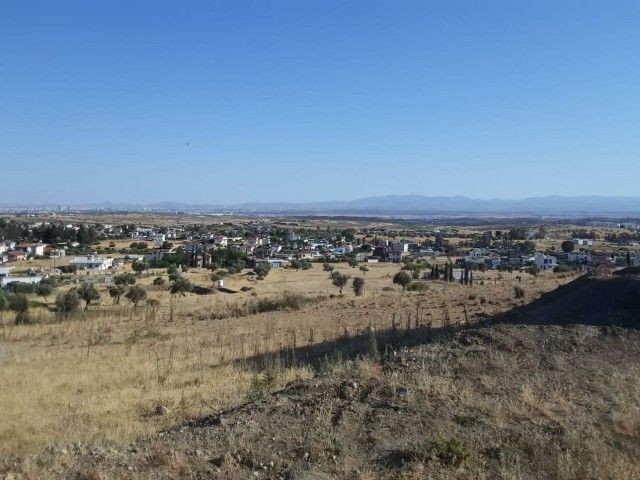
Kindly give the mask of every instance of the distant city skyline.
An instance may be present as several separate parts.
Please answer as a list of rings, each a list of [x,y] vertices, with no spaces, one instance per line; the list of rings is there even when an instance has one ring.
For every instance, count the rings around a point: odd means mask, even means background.
[[[226,205],[250,202],[309,202],[356,199],[390,194],[461,195],[478,199],[519,199],[553,194],[640,196],[640,65],[635,57],[640,50],[640,4],[630,1],[542,2],[378,2],[366,1],[181,2],[153,1],[96,3],[64,0],[31,7],[23,3],[4,4],[0,22],[0,178],[0,204],[76,204],[107,201],[145,204],[169,201]]]

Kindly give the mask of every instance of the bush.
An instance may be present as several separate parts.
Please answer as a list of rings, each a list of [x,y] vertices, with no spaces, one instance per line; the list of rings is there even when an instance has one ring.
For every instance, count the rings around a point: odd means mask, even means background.
[[[421,282],[415,281],[406,286],[408,291],[417,292],[424,292],[428,290],[428,286],[425,282]]]
[[[303,295],[286,292],[282,296],[262,299],[247,304],[247,309],[249,314],[253,314],[258,313],[288,309],[293,310],[297,310],[314,300]]]
[[[15,282],[9,282],[6,286],[6,290],[12,293],[17,294],[33,294],[35,291],[36,284],[31,284]]]
[[[352,282],[352,286],[355,294],[356,296],[360,296],[362,295],[364,290],[365,282],[364,278],[360,277],[355,277]]]
[[[535,266],[531,266],[526,269],[526,272],[530,274],[531,275],[536,276],[539,274],[540,270]]]
[[[558,266],[554,267],[554,273],[566,273],[571,272],[575,269],[572,266],[568,265],[556,265]]]
[[[267,263],[260,263],[255,266],[254,271],[257,275],[259,279],[263,279],[267,276],[271,269],[271,265]]]
[[[469,453],[465,446],[458,440],[454,438],[446,439],[437,438],[437,439],[424,442],[420,447],[417,453],[420,460],[426,463],[433,461],[437,461],[443,465],[449,467],[459,467],[469,458]]]
[[[53,288],[50,284],[46,283],[41,283],[35,286],[35,293],[40,296],[45,298],[52,294],[53,292]]]
[[[524,298],[525,296],[525,292],[523,288],[519,286],[514,286],[514,288],[515,298],[519,299],[520,298]]]

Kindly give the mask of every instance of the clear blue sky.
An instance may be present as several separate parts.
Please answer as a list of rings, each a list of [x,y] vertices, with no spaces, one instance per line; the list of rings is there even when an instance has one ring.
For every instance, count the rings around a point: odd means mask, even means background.
[[[101,200],[147,202],[170,200],[190,202],[297,201],[340,199],[395,193],[513,198],[550,194],[640,194],[640,2],[635,1],[334,1],[330,0],[182,1],[26,1],[2,2],[0,20],[0,203],[19,201],[70,203]]]

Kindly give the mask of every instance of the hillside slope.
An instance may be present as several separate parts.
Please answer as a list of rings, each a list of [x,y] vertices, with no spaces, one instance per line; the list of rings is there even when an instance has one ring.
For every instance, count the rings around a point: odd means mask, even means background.
[[[274,479],[499,479],[640,479],[640,332],[612,327],[500,325],[461,331],[450,339],[401,351],[380,364],[362,361],[334,367],[332,372],[309,383],[300,382],[222,414],[217,414],[139,441],[124,450],[104,445],[76,445],[52,448],[34,458],[5,465],[4,472],[18,478],[95,479],[208,478],[231,479],[257,478]]]
[[[612,325],[628,328],[640,329],[640,277],[636,275],[622,275],[610,277],[603,277],[584,275],[570,282],[544,294],[538,299],[522,307],[510,311],[502,315],[500,319],[508,322],[541,325],[555,325],[580,324],[601,326]]]

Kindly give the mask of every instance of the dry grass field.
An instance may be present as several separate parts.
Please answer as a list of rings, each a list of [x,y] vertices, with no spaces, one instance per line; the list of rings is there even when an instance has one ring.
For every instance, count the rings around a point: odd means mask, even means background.
[[[397,285],[389,292],[397,265],[377,264],[366,273],[366,293],[361,298],[346,290],[341,297],[319,264],[307,271],[273,270],[263,281],[251,281],[242,275],[225,278],[225,286],[235,290],[245,286],[254,290],[232,294],[174,296],[149,284],[159,271],[141,275],[139,283],[147,285],[156,305],[134,308],[123,298],[120,305],[114,305],[106,292],[107,284],[98,284],[102,299],[76,318],[60,321],[43,307],[34,309],[33,315],[40,323],[15,326],[10,312],[1,313],[0,346],[0,401],[0,456],[11,457],[35,452],[50,444],[102,440],[121,443],[194,417],[244,402],[257,374],[242,359],[292,346],[312,345],[363,332],[370,326],[381,329],[418,322],[438,326],[444,321],[462,322],[510,309],[566,282],[570,277],[523,275],[524,299],[514,299],[515,274],[486,273],[471,287],[431,281],[425,293],[402,293]],[[247,303],[278,296],[286,292],[297,293],[314,299],[300,309],[246,315]],[[314,369],[302,363],[286,369],[279,382],[314,376]],[[187,274],[195,284],[210,285],[209,271],[193,269]],[[338,270],[356,275],[362,273],[340,264]]]

